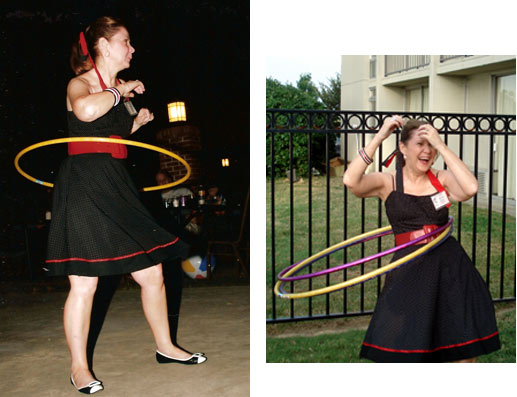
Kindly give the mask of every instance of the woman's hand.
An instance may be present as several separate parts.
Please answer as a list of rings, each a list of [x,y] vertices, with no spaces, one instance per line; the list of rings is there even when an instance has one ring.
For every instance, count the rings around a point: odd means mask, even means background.
[[[145,92],[145,88],[143,83],[141,81],[137,80],[131,80],[120,84],[116,87],[119,91],[123,97],[134,97],[134,95],[133,91],[139,94],[143,94]]]
[[[416,131],[419,137],[425,138],[435,149],[439,151],[443,146],[444,144],[440,137],[438,132],[431,124],[426,124],[419,127]]]
[[[141,108],[136,116],[134,121],[141,126],[142,126],[146,124],[154,119],[154,114],[147,109],[145,108]]]
[[[395,129],[403,127],[404,123],[403,118],[397,115],[394,115],[394,116],[387,118],[384,122],[381,128],[377,134],[382,141],[383,141],[391,135]]]
[[[138,113],[134,120],[133,125],[131,132],[132,134],[142,126],[153,120],[154,120],[154,114],[147,109],[145,108],[141,108]]]
[[[447,170],[441,170],[439,174],[440,181],[453,200],[461,202],[469,199],[477,193],[478,189],[478,183],[475,177],[463,161],[453,152],[449,149],[441,139],[437,130],[431,124],[426,124],[419,127],[416,132],[418,136],[427,140],[442,156],[444,161],[447,166]]]
[[[352,193],[358,197],[378,197],[384,201],[392,188],[392,176],[381,172],[365,174],[367,164],[359,154],[350,164],[347,168],[343,178],[343,183],[349,188]],[[391,135],[395,129],[402,127],[405,123],[401,116],[396,115],[386,119],[379,131],[371,141],[363,148],[364,152],[368,157],[373,159],[376,151],[383,141]]]

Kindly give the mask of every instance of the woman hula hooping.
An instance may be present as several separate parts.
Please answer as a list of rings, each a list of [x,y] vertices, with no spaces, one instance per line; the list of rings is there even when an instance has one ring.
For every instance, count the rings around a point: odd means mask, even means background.
[[[454,237],[450,237],[435,249],[415,260],[387,274],[383,289],[379,297],[360,352],[361,357],[377,362],[429,362],[474,361],[477,356],[498,350],[500,345],[492,300],[486,284],[461,246]],[[477,180],[464,163],[442,141],[437,130],[429,124],[415,120],[404,121],[400,116],[394,116],[386,119],[378,133],[349,165],[342,180],[353,194],[359,197],[378,197],[385,203],[386,213],[394,234],[396,245],[401,245],[447,223],[450,200],[466,201],[477,193]],[[391,135],[396,128],[402,128],[398,147],[396,171],[365,173],[379,145]],[[418,249],[418,244],[428,243],[425,240],[396,252],[392,262]],[[447,170],[436,170],[431,167],[438,153],[447,165]],[[394,157],[390,156],[387,166]]]
[[[52,216],[49,234],[46,267],[49,275],[68,275],[71,287],[64,308],[64,326],[67,343],[71,354],[71,369],[70,380],[80,393],[91,394],[103,390],[103,383],[93,377],[87,362],[86,348],[93,300],[99,276],[130,273],[141,288],[142,305],[157,347],[156,358],[159,363],[200,364],[207,360],[203,353],[189,353],[171,343],[167,312],[166,297],[161,263],[169,259],[187,257],[188,246],[158,225],[138,198],[138,192],[125,168],[126,146],[121,144],[90,142],[71,142],[68,146],[69,155],[62,163],[54,186]],[[68,84],[66,100],[69,136],[74,137],[100,137],[125,138],[155,118],[148,109],[135,110],[129,99],[136,94],[144,94],[144,84],[139,80],[123,81],[116,78],[119,71],[129,68],[135,50],[131,45],[128,31],[120,20],[102,16],[83,31],[72,48],[71,65],[76,75]]]

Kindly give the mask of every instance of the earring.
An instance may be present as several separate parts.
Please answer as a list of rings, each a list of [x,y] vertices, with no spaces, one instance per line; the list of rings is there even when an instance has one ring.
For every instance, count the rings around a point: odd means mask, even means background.
[[[404,153],[403,157],[405,161],[407,158],[407,157]]]

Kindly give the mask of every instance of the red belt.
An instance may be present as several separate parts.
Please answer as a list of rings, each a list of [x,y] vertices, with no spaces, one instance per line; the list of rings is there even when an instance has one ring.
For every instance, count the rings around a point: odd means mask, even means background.
[[[416,239],[417,238],[426,235],[440,227],[436,225],[424,225],[423,228],[418,230],[399,234],[395,234],[395,242],[396,246],[404,244]],[[433,235],[418,242],[415,244],[426,244],[435,239],[438,235]]]
[[[118,159],[123,159],[127,158],[127,149],[126,145],[122,144],[107,142],[68,142],[68,155],[74,155],[90,153],[111,153],[112,157]],[[115,135],[110,135],[110,138],[114,138],[121,139],[121,136]]]

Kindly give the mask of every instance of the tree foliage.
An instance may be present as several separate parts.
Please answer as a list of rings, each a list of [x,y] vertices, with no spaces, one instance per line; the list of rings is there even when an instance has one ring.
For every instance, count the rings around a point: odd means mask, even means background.
[[[320,84],[320,90],[315,86],[310,74],[302,74],[294,87],[288,83],[284,84],[272,78],[266,78],[266,108],[271,109],[306,109],[317,110],[328,109],[326,102],[328,97],[335,97],[329,93],[334,89]],[[304,176],[308,174],[308,134],[302,133],[292,133],[292,156],[293,168],[297,170],[297,174]],[[274,143],[275,175],[283,175],[290,167],[289,144],[289,133],[275,133]],[[311,138],[311,167],[324,170],[326,140],[325,134],[314,133]],[[267,173],[271,176],[271,134],[267,134]],[[319,92],[325,93],[323,98]]]
[[[302,74],[295,87],[288,83],[284,84],[275,79],[267,78],[266,83],[266,104],[267,108],[286,109],[324,109],[324,104],[319,100],[318,91],[311,79],[311,74]]]
[[[321,101],[325,106],[326,109],[333,110],[340,110],[341,81],[340,74],[336,73],[335,77],[328,78],[328,85],[321,83],[319,89],[317,89],[318,96]]]

